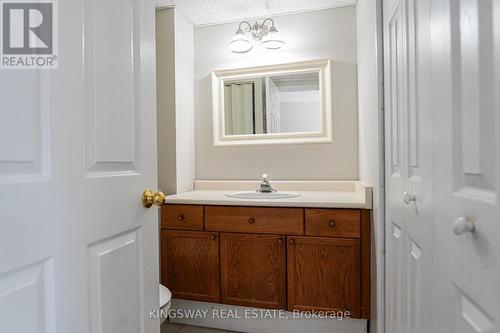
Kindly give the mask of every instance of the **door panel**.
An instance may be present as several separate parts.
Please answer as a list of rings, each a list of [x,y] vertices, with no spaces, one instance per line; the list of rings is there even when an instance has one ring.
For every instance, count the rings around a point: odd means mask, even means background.
[[[426,144],[432,134],[432,122],[425,89],[430,84],[429,53],[429,1],[399,0],[385,0],[384,6],[385,68],[386,132],[386,273],[386,327],[388,332],[417,332],[428,331],[430,310],[426,305],[430,300],[432,279],[430,277],[431,257],[426,255],[432,251],[430,241],[431,230],[428,222],[432,217],[432,147]]]
[[[89,266],[90,322],[91,332],[127,332],[134,333],[141,330],[138,317],[139,305],[136,300],[143,297],[139,282],[140,276],[139,262],[141,253],[142,234],[138,229],[125,234],[98,242],[90,246],[88,250]],[[128,287],[127,289],[115,288],[118,279]],[[116,318],[123,318],[118,322]]]
[[[134,172],[140,159],[138,155],[141,151],[138,142],[140,128],[137,119],[139,92],[139,75],[140,43],[138,29],[139,10],[137,0],[124,1],[118,0],[112,0],[100,1],[85,1],[85,13],[84,17],[85,31],[85,81],[86,103],[86,143],[88,171],[92,174]],[[111,26],[109,23],[109,17],[115,17]],[[120,15],[115,15],[116,8],[120,8]]]
[[[496,240],[500,237],[498,191],[500,184],[500,144],[495,136],[500,128],[499,99],[500,70],[498,65],[500,58],[500,3],[496,1],[464,0],[452,1],[448,0],[424,1],[400,0],[404,25],[403,52],[403,67],[407,83],[400,94],[404,99],[403,134],[407,143],[402,150],[409,171],[403,175],[405,191],[415,196],[415,200],[404,206],[403,220],[388,220],[387,251],[387,331],[392,332],[497,332],[500,315],[500,295],[497,291],[500,278],[500,247]],[[390,297],[399,294],[388,289],[400,277],[403,291],[400,297]],[[388,216],[399,210],[389,199],[387,206]],[[387,198],[395,196],[389,180]],[[386,100],[391,100],[393,91],[386,88]],[[465,226],[475,226],[470,233],[459,227]],[[393,60],[387,58],[390,47],[386,48],[386,65]],[[390,30],[384,18],[384,32]],[[392,149],[385,150],[390,161]],[[401,308],[402,314],[399,319],[396,315]],[[386,72],[386,82],[392,79]],[[395,1],[386,1],[386,6]]]
[[[11,329],[11,332],[44,332],[51,333],[55,332],[54,294],[53,275],[53,259],[48,259],[37,263],[20,268],[8,274],[4,274],[0,279],[0,309],[2,317],[1,327]]]
[[[100,332],[157,332],[160,321],[149,318],[149,310],[158,308],[158,213],[155,208],[147,210],[141,205],[140,196],[146,187],[157,188],[156,162],[155,62],[154,55],[154,2],[150,0],[140,1],[99,1],[67,0],[58,2],[59,69],[55,70],[2,70],[0,76],[0,211],[2,231],[0,235],[0,332],[68,332],[77,333]]]
[[[286,308],[286,254],[285,237],[276,235],[264,235],[221,233],[221,303],[258,307],[282,309]]]
[[[49,164],[50,102],[49,98],[50,86],[48,74],[41,71],[9,71],[3,70],[0,82],[0,100],[5,101],[11,100],[10,104],[2,106],[4,121],[0,121],[0,139],[3,144],[0,147],[0,184],[12,182],[35,181],[46,180],[50,174]],[[14,90],[18,94],[11,94]]]
[[[486,312],[460,290],[456,287],[455,294],[454,304],[452,312],[455,316],[453,319],[453,323],[450,323],[451,332],[462,333],[489,332],[495,332],[495,324],[493,319],[486,314]]]
[[[323,311],[349,311],[352,317],[360,318],[361,291],[360,276],[360,245],[358,239],[338,238],[303,237],[288,237],[287,253],[288,285],[288,310]]]
[[[496,202],[496,197],[494,179],[495,162],[494,143],[493,137],[495,128],[494,117],[494,73],[490,69],[495,67],[493,62],[492,5],[492,1],[482,1],[466,0],[450,4],[453,17],[451,17],[451,47],[453,52],[450,56],[453,74],[453,78],[457,80],[453,87],[453,102],[457,109],[457,114],[453,116],[452,123],[453,136],[452,147],[453,161],[455,166],[453,176],[454,190],[457,195],[467,197],[481,201]]]
[[[402,283],[402,255],[403,251],[402,236],[402,230],[400,226],[393,222],[390,226],[390,232],[386,241],[386,248],[387,252],[386,263],[387,267],[386,278],[386,302],[387,306],[386,310],[387,322],[387,328],[388,332],[400,332],[402,323],[402,296],[403,292]]]
[[[174,297],[185,299],[214,302],[220,302],[219,253],[219,240],[218,233],[213,232],[191,231],[183,231],[161,230],[162,283],[172,291]]]
[[[404,289],[402,289],[403,297],[404,301],[403,306],[403,310],[405,325],[404,332],[422,332],[421,330],[423,318],[422,314],[425,292],[422,285],[423,281],[422,262],[422,250],[419,244],[411,237],[410,236],[404,244],[408,247],[403,251],[404,259],[404,264],[405,270],[403,273],[404,282],[403,283]]]
[[[386,328],[389,333],[401,333],[403,322],[403,258],[404,240],[406,236],[406,228],[404,228],[404,208],[401,200],[405,187],[406,163],[403,154],[406,150],[404,141],[405,135],[403,120],[403,103],[405,98],[403,68],[404,52],[403,47],[404,27],[403,16],[404,10],[400,0],[384,1],[384,21],[385,58],[385,116],[386,184],[386,297]]]
[[[441,112],[434,114],[434,122],[440,129],[436,134],[435,161],[440,168],[436,168],[435,197],[440,203],[440,209],[436,210],[435,234],[437,251],[446,255],[436,257],[435,270],[450,272],[437,281],[440,298],[436,299],[436,308],[443,319],[435,322],[434,329],[445,332],[497,332],[500,315],[498,284],[500,280],[500,246],[497,241],[500,236],[500,208],[498,200],[500,181],[500,144],[496,136],[500,128],[499,101],[500,78],[498,64],[500,60],[500,31],[499,25],[500,4],[496,1],[461,0],[457,1],[437,1],[432,3],[432,65],[435,82],[433,86],[433,107]],[[459,218],[470,220],[475,226],[475,231],[454,234],[452,230]],[[450,304],[454,305],[451,311],[439,311]]]

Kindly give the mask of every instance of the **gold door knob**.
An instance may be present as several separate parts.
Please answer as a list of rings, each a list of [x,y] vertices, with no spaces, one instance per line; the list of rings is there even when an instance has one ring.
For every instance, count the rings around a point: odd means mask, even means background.
[[[143,192],[142,199],[142,203],[145,208],[151,208],[153,204],[158,206],[162,206],[164,203],[166,195],[160,190],[155,193],[154,194],[152,190],[148,189],[147,189]]]

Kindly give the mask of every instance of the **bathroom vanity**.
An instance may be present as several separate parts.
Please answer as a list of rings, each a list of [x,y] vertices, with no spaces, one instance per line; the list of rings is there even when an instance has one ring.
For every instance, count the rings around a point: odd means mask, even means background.
[[[300,197],[275,200],[242,199],[230,198],[225,195],[229,191],[255,188],[259,182],[196,182],[196,190],[168,197],[161,211],[161,242],[162,282],[172,291],[175,298],[261,308],[309,311],[349,311],[351,317],[369,319],[370,313],[371,190],[356,182],[274,182],[279,190],[296,190]]]

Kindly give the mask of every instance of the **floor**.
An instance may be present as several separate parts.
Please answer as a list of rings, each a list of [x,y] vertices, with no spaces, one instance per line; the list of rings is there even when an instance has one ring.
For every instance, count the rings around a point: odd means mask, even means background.
[[[211,328],[199,327],[186,325],[176,324],[167,322],[162,325],[161,329],[161,333],[241,333],[239,332],[231,331],[215,329]]]

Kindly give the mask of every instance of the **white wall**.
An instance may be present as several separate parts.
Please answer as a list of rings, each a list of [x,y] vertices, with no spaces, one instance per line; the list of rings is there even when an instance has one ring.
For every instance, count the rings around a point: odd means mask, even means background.
[[[246,54],[233,54],[226,49],[226,45],[237,29],[238,23],[223,24],[195,28],[194,36],[195,54],[196,166],[196,179],[256,179],[263,173],[268,173],[272,179],[358,179],[357,81],[356,76],[356,26],[355,7],[340,8],[275,17],[277,28],[286,40],[287,46],[280,50],[268,50],[257,48]],[[222,147],[213,147],[211,95],[210,73],[217,69],[262,65],[323,58],[334,59],[333,74],[333,127],[334,143],[328,144]]]
[[[159,187],[168,194],[192,190],[195,177],[194,116],[194,36],[193,25],[184,13],[178,8],[158,9],[156,13],[157,75],[157,87],[158,155]]]
[[[384,332],[384,258],[384,233],[383,168],[382,164],[383,140],[382,134],[383,124],[382,110],[383,102],[382,81],[383,75],[381,71],[382,57],[382,41],[376,31],[380,32],[379,23],[381,0],[358,0],[356,13],[357,17],[358,82],[358,90],[359,100],[358,104],[359,130],[359,180],[373,187],[373,220],[372,251],[373,255],[372,262],[372,319],[370,323],[370,332]]]
[[[294,92],[280,92],[280,131],[284,133],[290,132],[317,131],[321,131],[321,125],[320,96],[319,91],[298,91]]]
[[[177,165],[177,192],[182,192],[192,190],[194,185],[195,175],[195,132],[194,89],[194,31],[192,23],[184,13],[176,7],[175,12],[175,57],[176,111],[177,157],[176,161]]]
[[[157,136],[158,158],[158,187],[167,194],[177,193],[176,150],[175,109],[175,86],[174,82],[175,72],[174,29],[174,9],[163,9],[156,11],[156,64],[157,104]]]

